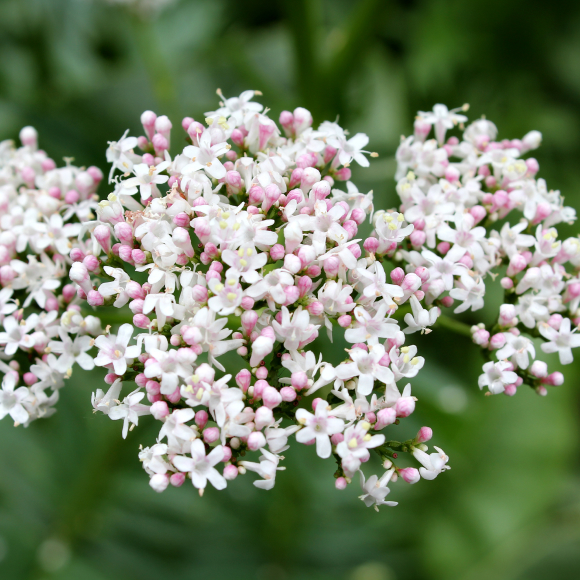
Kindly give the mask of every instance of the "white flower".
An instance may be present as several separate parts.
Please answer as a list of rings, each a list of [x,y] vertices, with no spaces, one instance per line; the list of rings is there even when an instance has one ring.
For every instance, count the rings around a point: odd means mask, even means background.
[[[462,313],[470,308],[474,311],[483,308],[484,303],[485,285],[481,278],[475,278],[464,272],[460,279],[461,287],[454,288],[448,294],[453,298],[463,303],[454,309],[454,313]]]
[[[215,179],[220,179],[224,177],[226,173],[226,169],[218,158],[225,154],[230,147],[224,142],[211,145],[211,135],[209,130],[204,131],[199,139],[199,146],[189,146],[184,149],[183,154],[190,158],[191,162],[183,168],[183,173],[192,173],[202,169],[211,177]]]
[[[428,333],[432,331],[426,327],[434,325],[439,315],[439,309],[436,307],[432,308],[428,311],[422,307],[416,296],[412,295],[410,298],[410,302],[412,310],[412,314],[409,313],[405,315],[404,319],[408,326],[403,332],[406,334],[410,334],[420,330],[423,333]]]
[[[515,383],[518,377],[516,373],[511,370],[514,367],[509,363],[504,361],[496,362],[491,361],[484,364],[483,367],[484,374],[479,376],[478,383],[481,390],[486,385],[491,393],[496,394],[504,392],[506,386]]]
[[[272,324],[277,336],[279,337],[280,342],[284,341],[284,348],[290,351],[299,349],[304,341],[310,341],[314,335],[315,338],[318,334],[317,330],[319,326],[310,323],[310,317],[308,312],[300,307],[291,315],[286,307],[282,306],[282,319],[281,324],[274,320]]]
[[[0,345],[6,345],[4,351],[9,356],[14,355],[19,348],[26,350],[32,348],[35,343],[34,338],[28,333],[35,328],[38,322],[39,318],[37,314],[31,314],[26,320],[22,320],[20,323],[12,316],[6,317],[3,322],[5,332],[0,332]]]
[[[132,150],[136,147],[138,142],[136,137],[127,137],[128,131],[127,129],[118,142],[112,141],[109,142],[109,146],[106,153],[107,162],[112,164],[109,175],[109,183],[111,183],[115,169],[119,169],[123,173],[132,171],[134,162],[137,156],[133,154]]]
[[[298,442],[305,443],[315,440],[317,453],[319,457],[326,458],[330,456],[331,452],[331,447],[330,436],[342,432],[344,425],[344,420],[335,417],[329,416],[328,409],[324,402],[320,402],[315,409],[315,414],[310,413],[305,409],[300,408],[296,412],[296,418],[304,427],[296,433],[296,439]]]
[[[131,361],[140,355],[140,346],[128,346],[132,336],[133,328],[132,324],[124,324],[119,328],[118,335],[102,335],[96,338],[95,345],[100,349],[98,354],[94,361],[96,366],[103,366],[112,365],[114,372],[119,376],[124,375],[127,370],[127,361]]]
[[[158,192],[157,186],[167,182],[169,177],[165,175],[161,175],[161,172],[165,170],[169,167],[170,163],[165,161],[155,166],[148,166],[144,163],[136,164],[132,170],[135,176],[122,182],[122,188],[121,193],[128,195],[133,195],[139,191],[143,201],[151,198],[153,194]]]
[[[525,336],[512,334],[511,332],[504,333],[506,340],[505,346],[496,352],[497,360],[502,360],[511,359],[512,362],[520,368],[525,369],[529,366],[529,356],[535,359],[535,350],[532,341]]]
[[[361,395],[370,395],[374,387],[374,381],[377,380],[385,384],[391,383],[394,379],[392,371],[386,366],[381,365],[380,361],[385,354],[384,346],[380,344],[369,345],[369,351],[367,352],[361,348],[353,348],[349,353],[353,362],[340,364],[335,369],[336,376],[342,380],[347,380],[358,376],[358,381],[357,392]]]
[[[379,479],[377,475],[372,475],[369,479],[365,481],[365,477],[362,471],[360,471],[360,483],[362,489],[365,493],[359,497],[365,504],[368,508],[374,505],[375,510],[378,511],[379,505],[396,506],[398,502],[384,501],[384,498],[390,493],[390,489],[387,486],[394,473],[394,469],[390,469]]]
[[[115,406],[109,410],[108,416],[113,420],[123,419],[124,423],[121,437],[126,438],[130,424],[137,425],[139,416],[150,414],[150,407],[140,403],[140,402],[146,394],[137,390],[128,395],[120,404]]]
[[[542,350],[547,353],[558,353],[561,364],[569,364],[573,362],[573,357],[571,349],[580,346],[580,335],[574,333],[578,329],[571,330],[571,323],[569,318],[564,318],[558,331],[545,322],[538,323],[538,329],[544,338],[549,341],[541,345]]]
[[[383,300],[373,317],[364,307],[357,306],[353,312],[355,318],[354,327],[346,330],[344,339],[351,343],[367,342],[369,345],[378,343],[379,338],[394,338],[400,330],[396,320],[384,317],[389,308]]]
[[[16,382],[16,375],[12,372],[5,375],[2,382],[2,389],[0,392],[0,419],[4,418],[8,413],[16,423],[25,424],[29,421],[29,414],[22,403],[28,398],[29,394],[28,388],[24,387],[15,388]]]
[[[201,491],[205,488],[208,480],[216,489],[220,490],[225,488],[227,484],[223,476],[213,467],[218,463],[223,460],[224,456],[223,448],[221,445],[217,446],[206,456],[204,445],[200,439],[195,439],[191,444],[191,457],[187,457],[179,455],[173,458],[173,463],[180,471],[189,473],[191,477],[193,485]]]
[[[414,457],[423,465],[419,470],[421,475],[424,479],[430,480],[435,479],[437,475],[446,470],[450,469],[450,467],[446,465],[449,459],[449,458],[440,448],[435,446],[437,452],[435,453],[428,454],[419,449],[415,449],[413,452]]]
[[[62,342],[55,341],[51,341],[48,346],[51,351],[61,355],[58,359],[56,369],[64,374],[76,363],[85,370],[92,370],[95,365],[93,358],[86,352],[93,347],[93,339],[88,335],[79,336],[72,340],[66,331],[61,329],[59,333]]]
[[[268,490],[272,489],[275,484],[275,478],[277,470],[283,470],[286,468],[278,466],[281,457],[262,448],[261,451],[262,455],[259,463],[255,463],[241,460],[240,465],[249,470],[257,473],[262,479],[253,482],[255,486],[261,489]]]
[[[111,409],[119,403],[118,399],[122,388],[122,381],[118,378],[112,384],[106,394],[99,388],[91,397],[91,401],[94,411],[100,411],[107,415],[108,415]]]
[[[450,110],[443,104],[436,104],[433,108],[433,112],[419,112],[421,120],[434,126],[435,135],[440,144],[444,143],[446,131],[452,128],[458,124],[463,123],[467,121],[467,117],[458,113],[458,111],[466,110],[465,106],[455,109]]]

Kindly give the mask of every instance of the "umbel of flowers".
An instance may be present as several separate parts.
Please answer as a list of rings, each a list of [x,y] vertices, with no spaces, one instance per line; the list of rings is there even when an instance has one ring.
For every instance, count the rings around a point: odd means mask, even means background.
[[[89,272],[79,255],[69,274],[90,306],[128,306],[133,314],[132,324],[123,324],[117,333],[98,336],[96,365],[107,367],[109,389],[93,394],[94,408],[123,423],[123,436],[146,414],[161,423],[157,442],[141,450],[140,456],[153,488],[161,492],[170,484],[178,487],[188,478],[202,493],[208,482],[219,489],[248,470],[257,473],[256,486],[271,489],[290,440],[313,446],[319,457],[336,462],[336,487],[341,489],[360,476],[367,505],[387,505],[388,484],[400,477],[410,483],[433,478],[446,469],[447,457],[438,447],[429,455],[426,443],[433,433],[425,427],[410,441],[394,441],[395,427],[415,410],[409,382],[425,364],[414,345],[406,345],[406,334],[426,329],[436,321],[439,309],[424,310],[422,285],[430,278],[424,266],[406,274],[399,268],[388,275],[391,265],[362,248],[357,229],[372,212],[372,193],[362,194],[350,180],[350,163],[368,166],[366,134],[349,137],[339,125],[327,121],[313,129],[311,113],[301,108],[280,114],[281,130],[247,91],[238,98],[224,99],[218,110],[206,113],[203,124],[188,117],[181,122],[189,143],[174,157],[169,156],[171,121],[148,111],[141,116],[145,137],[124,137],[107,149],[114,191],[98,205],[97,220],[87,225],[100,267]],[[312,345],[316,338],[330,341],[340,332],[350,344],[340,365],[331,366]],[[385,236],[398,248],[415,229],[397,212],[390,212]],[[379,459],[365,467],[383,467],[379,474],[361,474],[373,452]],[[132,384],[129,394],[121,395],[122,383]],[[407,453],[416,466],[398,462]],[[404,332],[399,323],[406,312]]]
[[[144,414],[160,422],[158,439],[141,450],[140,458],[155,491],[182,485],[188,478],[202,494],[208,482],[219,490],[247,470],[257,473],[256,487],[271,489],[290,441],[314,446],[319,457],[336,461],[335,486],[341,490],[360,476],[366,506],[394,505],[386,499],[391,481],[433,479],[447,468],[448,457],[437,446],[429,453],[430,428],[424,426],[414,438],[398,442],[399,424],[416,409],[410,383],[425,363],[407,335],[430,331],[435,322],[471,335],[487,357],[479,383],[493,393],[513,394],[523,382],[545,395],[547,385],[561,384],[563,377],[538,360],[531,337],[543,338],[542,351],[559,353],[562,363],[570,362],[577,339],[571,328],[578,323],[580,247],[575,238],[558,243],[554,224],[576,217],[542,181],[535,179],[538,163],[521,155],[540,144],[541,136],[534,131],[520,140],[496,142],[496,126],[484,119],[467,126],[462,141],[445,133],[468,119],[460,112],[437,104],[432,113],[419,113],[413,137],[403,140],[397,154],[400,210],[373,211],[372,193],[362,194],[350,180],[350,164],[369,166],[366,134],[349,135],[335,123],[325,122],[315,129],[309,112],[301,108],[280,114],[280,129],[248,90],[237,98],[223,99],[218,110],[206,113],[204,123],[186,117],[182,122],[188,144],[174,157],[169,156],[171,121],[148,110],[141,117],[145,135],[137,138],[125,135],[107,149],[112,193],[96,207],[96,219],[84,214],[73,249],[64,258],[76,289],[58,302],[88,327],[90,306],[99,309],[104,321],[112,308],[130,309],[132,320],[113,333],[95,328],[96,365],[107,368],[107,388],[93,393],[93,408],[123,422],[124,438]],[[506,296],[496,325],[468,327],[441,314],[444,309],[460,312],[483,307],[485,283],[498,275]],[[61,339],[59,344],[20,341],[12,350],[43,358],[47,369],[70,368],[78,351]],[[315,340],[331,341],[340,334],[350,346],[337,366],[323,360]],[[6,376],[0,408],[4,414],[17,406],[19,376],[13,368]],[[358,228],[369,217],[375,226],[370,238],[358,237]],[[513,226],[513,218],[519,210],[524,216]]]
[[[456,313],[483,308],[486,282],[498,277],[505,296],[497,320],[493,325],[478,324],[471,329],[473,341],[480,346],[487,361],[479,378],[479,388],[487,387],[490,394],[514,395],[522,384],[529,385],[541,395],[547,395],[547,386],[561,385],[564,379],[560,372],[549,373],[546,362],[537,359],[533,338],[540,338],[543,353],[558,353],[561,365],[573,362],[572,348],[580,346],[580,334],[575,334],[580,318],[580,242],[576,236],[560,241],[555,226],[562,222],[573,223],[576,218],[574,209],[565,206],[559,191],[549,190],[544,179],[536,179],[540,165],[534,157],[521,157],[541,144],[541,133],[532,131],[520,139],[497,141],[497,126],[485,119],[477,120],[464,130],[461,142],[456,136],[445,139],[447,129],[468,119],[457,110],[450,111],[443,105],[436,105],[432,113],[420,113],[415,122],[414,135],[403,140],[397,151],[397,191],[401,199],[401,212],[414,229],[404,247],[387,246],[384,240],[390,219],[389,213],[375,214],[375,238],[364,246],[379,255],[391,256],[408,272],[426,268],[430,276],[422,288],[427,303],[453,308]],[[428,139],[433,126],[436,138]]]
[[[93,357],[86,352],[92,348],[93,337],[102,333],[99,319],[91,315],[82,315],[75,289],[68,276],[72,258],[86,253],[85,266],[92,271],[98,267],[99,260],[77,240],[83,223],[92,218],[99,198],[94,193],[103,176],[98,168],[81,169],[68,162],[61,168],[37,146],[37,132],[31,127],[24,127],[20,133],[21,147],[16,149],[12,141],[0,142],[0,299],[0,371],[3,377],[0,393],[0,419],[9,415],[16,424],[26,426],[34,419],[51,416],[59,396],[59,390],[69,376],[75,363],[87,371],[94,367]]]

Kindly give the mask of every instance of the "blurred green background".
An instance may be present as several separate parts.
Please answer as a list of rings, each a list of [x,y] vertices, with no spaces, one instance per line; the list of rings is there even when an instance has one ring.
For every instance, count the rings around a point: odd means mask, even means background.
[[[475,383],[483,360],[469,340],[439,331],[420,340],[420,351],[428,360],[413,387],[421,402],[402,436],[411,436],[423,423],[434,427],[435,441],[450,454],[452,470],[432,482],[393,485],[390,498],[401,502],[376,514],[357,500],[357,484],[342,493],[334,490],[333,465],[316,459],[313,448],[293,445],[273,492],[255,490],[251,476],[234,481],[224,493],[210,489],[201,500],[189,485],[157,495],[150,489],[137,457],[138,444],[151,444],[156,432],[146,420],[123,442],[120,424],[91,413],[90,395],[101,379],[76,373],[62,393],[57,415],[23,430],[0,422],[0,578],[77,580],[187,578],[279,580],[506,580],[575,579],[580,577],[579,364],[566,368],[566,384],[543,398],[523,389],[515,398],[482,396]],[[411,133],[414,114],[440,101],[454,107],[470,102],[472,119],[484,114],[497,124],[502,138],[518,138],[533,128],[542,131],[545,143],[536,155],[550,187],[564,191],[568,203],[580,210],[580,3],[575,1],[505,0],[360,0],[183,0],[174,2],[152,20],[99,0],[0,0],[0,138],[16,138],[20,127],[31,123],[39,130],[41,145],[56,159],[73,156],[78,165],[98,164],[105,172],[106,141],[119,138],[126,128],[139,135],[139,113],[149,108],[174,119],[173,150],[181,145],[180,118],[186,114],[198,119],[217,106],[216,87],[230,97],[248,88],[261,89],[275,119],[281,110],[302,105],[312,110],[316,122],[337,117],[351,132],[366,131],[380,156],[367,171],[355,170],[353,180],[363,188],[374,189],[378,207],[395,206],[393,154],[401,134]]]

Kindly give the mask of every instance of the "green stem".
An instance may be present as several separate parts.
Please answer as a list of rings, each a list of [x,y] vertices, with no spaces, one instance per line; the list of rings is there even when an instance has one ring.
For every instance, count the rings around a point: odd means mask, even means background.
[[[469,325],[452,318],[445,315],[441,314],[437,320],[436,326],[439,326],[456,333],[470,338],[472,337],[471,327]]]

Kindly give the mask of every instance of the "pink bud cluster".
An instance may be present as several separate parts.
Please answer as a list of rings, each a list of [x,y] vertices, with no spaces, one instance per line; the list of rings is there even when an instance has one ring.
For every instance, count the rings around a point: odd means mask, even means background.
[[[444,308],[454,307],[454,313],[483,308],[486,288],[497,276],[504,293],[504,301],[495,325],[477,324],[471,330],[473,341],[482,348],[486,359],[478,385],[493,394],[514,395],[520,385],[527,384],[544,396],[548,387],[563,384],[563,375],[559,372],[548,373],[546,362],[537,360],[533,338],[542,338],[541,349],[544,353],[558,353],[561,365],[573,361],[572,348],[580,346],[580,334],[576,334],[580,318],[580,242],[575,236],[559,242],[555,225],[564,222],[571,223],[576,219],[575,210],[565,206],[559,191],[549,190],[544,179],[536,177],[540,167],[536,159],[524,156],[541,144],[541,133],[533,130],[521,139],[497,139],[497,128],[490,120],[480,119],[465,127],[461,140],[457,136],[446,137],[447,130],[468,120],[458,109],[449,111],[444,105],[436,105],[432,112],[420,112],[416,120],[414,135],[402,140],[397,152],[397,190],[402,202],[400,211],[413,230],[401,249],[391,242],[397,235],[392,214],[377,212],[371,245],[375,252],[391,257],[410,273],[422,267],[430,277],[423,286],[426,302]],[[436,138],[428,139],[432,127]]]
[[[99,262],[77,239],[83,224],[90,220],[96,207],[95,191],[103,176],[97,167],[79,168],[68,163],[60,169],[46,153],[38,148],[38,136],[34,127],[24,127],[20,133],[21,147],[16,148],[11,141],[0,142],[0,371],[3,377],[0,392],[0,419],[10,414],[16,425],[28,426],[32,420],[52,415],[65,379],[69,378],[75,364],[86,370],[94,368],[93,358],[87,353],[92,347],[92,337],[101,333],[100,321],[96,317],[83,315],[74,286],[69,283],[68,276],[72,260],[86,257],[87,266],[94,270]]]

